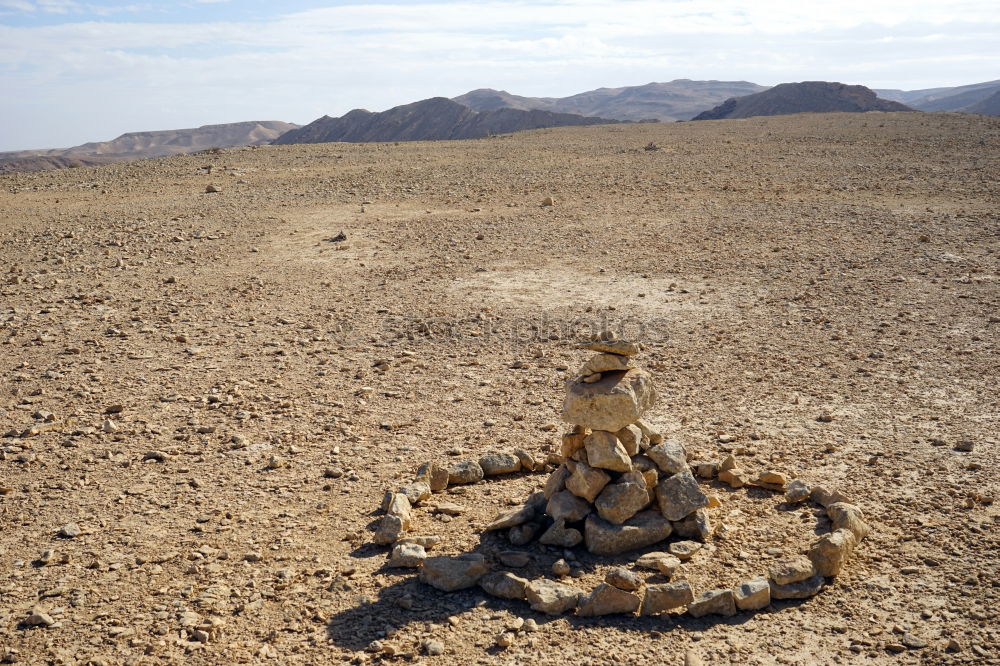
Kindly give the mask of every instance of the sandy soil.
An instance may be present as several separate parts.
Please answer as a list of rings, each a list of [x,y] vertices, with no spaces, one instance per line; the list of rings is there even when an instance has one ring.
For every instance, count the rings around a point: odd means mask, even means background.
[[[270,147],[0,178],[0,374],[0,623],[0,659],[30,664],[319,663],[376,660],[425,663],[680,664],[689,649],[707,664],[1000,663],[1000,484],[997,480],[1000,178],[1000,119],[954,114],[836,114],[709,122],[543,130],[470,142]],[[662,397],[648,419],[708,460],[732,450],[748,470],[774,469],[843,491],[863,508],[873,528],[844,575],[817,597],[731,618],[551,618],[473,590],[445,595],[420,584],[410,571],[385,568],[387,549],[370,544],[382,492],[409,480],[420,462],[522,447],[542,457],[556,441],[565,379],[587,358],[573,343],[605,325],[641,340]],[[735,491],[712,483],[723,504],[712,516],[726,529],[679,573],[698,590],[732,585],[765,571],[775,549],[794,555],[813,539],[817,517],[763,490]],[[441,535],[440,554],[504,549],[501,538],[480,530],[496,513],[545,482],[540,473],[501,478],[445,493],[468,512],[448,522],[417,508],[415,533]],[[592,587],[610,566],[632,560],[575,554],[576,585]],[[534,545],[525,576],[543,576],[563,553]],[[502,649],[495,640],[518,616],[540,625]],[[893,652],[905,631],[927,646]],[[396,648],[398,656],[365,652],[375,639]],[[32,611],[48,614],[52,627],[25,626]],[[444,643],[442,656],[425,655],[427,638]],[[82,529],[73,539],[57,535],[70,522]]]

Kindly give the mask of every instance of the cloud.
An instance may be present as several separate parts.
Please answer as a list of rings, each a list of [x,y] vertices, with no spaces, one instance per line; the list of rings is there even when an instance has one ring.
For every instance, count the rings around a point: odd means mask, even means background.
[[[0,137],[0,147],[31,132],[30,124],[66,125],[67,109],[99,119],[111,136],[127,129],[151,129],[269,117],[305,123],[325,113],[336,115],[355,107],[380,109],[434,95],[455,95],[477,87],[496,87],[527,95],[566,95],[601,86],[629,85],[680,78],[745,79],[767,84],[790,80],[829,79],[882,87],[928,87],[992,79],[1000,68],[1000,48],[996,40],[1000,19],[991,0],[955,0],[947,5],[923,0],[841,0],[836,3],[766,0],[752,4],[735,0],[622,1],[546,0],[539,2],[490,0],[482,2],[353,3],[245,19],[237,3],[216,16],[232,15],[236,20],[197,22],[62,20],[54,24],[17,27],[0,24],[0,82],[5,86],[0,115],[23,118],[24,126],[6,130],[13,134]],[[125,10],[127,6],[50,0],[0,0],[0,7],[25,11],[70,11],[74,6],[89,13]],[[96,128],[80,140],[101,138]],[[134,12],[150,5],[130,5]]]

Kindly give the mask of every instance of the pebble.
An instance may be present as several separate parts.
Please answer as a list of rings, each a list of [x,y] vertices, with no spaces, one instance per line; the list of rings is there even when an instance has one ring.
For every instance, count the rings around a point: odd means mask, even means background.
[[[702,549],[702,544],[694,541],[681,541],[670,544],[669,548],[669,552],[683,562],[691,559],[696,553]]]
[[[552,565],[551,569],[553,574],[557,576],[562,577],[569,575],[571,568],[569,564],[563,559],[557,559]]]
[[[642,580],[637,574],[622,567],[617,567],[610,570],[605,577],[605,582],[619,589],[627,591],[635,591],[641,588]]]
[[[425,653],[429,656],[439,656],[443,654],[444,650],[444,645],[441,641],[433,639],[427,639],[422,642],[422,647]]]
[[[65,538],[74,538],[80,535],[82,532],[81,528],[75,523],[68,523],[61,528],[58,532],[58,536]]]

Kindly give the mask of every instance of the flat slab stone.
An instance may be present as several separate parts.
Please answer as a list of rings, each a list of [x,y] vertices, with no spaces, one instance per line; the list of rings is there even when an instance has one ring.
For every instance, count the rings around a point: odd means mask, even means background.
[[[616,555],[657,543],[669,537],[672,531],[672,524],[656,511],[642,511],[621,525],[616,525],[605,520],[594,514],[589,515],[584,526],[584,536],[587,549],[593,554],[602,555]]]
[[[612,340],[608,341],[597,341],[580,344],[578,348],[603,353],[614,354],[622,356],[636,356],[641,350],[641,345],[637,343],[621,340]]]
[[[577,607],[579,599],[583,595],[583,591],[578,588],[546,579],[540,579],[529,582],[525,587],[526,597],[534,610],[552,615],[557,615]]]
[[[694,617],[701,617],[711,614],[726,616],[732,616],[736,614],[736,608],[733,590],[729,589],[722,590],[712,590],[704,592],[688,605],[688,613]]]
[[[638,610],[641,601],[639,596],[631,592],[619,589],[607,583],[601,583],[589,594],[580,599],[577,615],[583,617],[616,614],[633,614]]]
[[[637,421],[655,403],[657,395],[650,375],[642,369],[636,368],[631,370],[604,373],[600,380],[593,383],[573,380],[568,381],[567,393],[562,412],[563,421],[594,429],[615,432]]]
[[[656,491],[659,507],[663,515],[667,520],[680,521],[696,510],[707,506],[709,502],[708,497],[702,491],[697,481],[689,470],[671,476],[658,482]]]
[[[443,556],[426,558],[420,572],[419,579],[423,582],[442,591],[450,592],[473,587],[483,576],[489,572],[489,567],[481,554],[470,553],[452,557]]]
[[[762,577],[758,577],[740,584],[733,591],[734,599],[736,606],[739,610],[757,610],[767,607],[770,603],[770,586],[767,580]]]
[[[772,599],[805,599],[814,596],[820,592],[825,584],[825,580],[822,575],[818,575],[803,581],[782,585],[777,584],[772,580],[770,583],[770,591]]]
[[[664,584],[648,585],[642,605],[641,615],[653,615],[684,606],[694,600],[692,588],[686,580]]]

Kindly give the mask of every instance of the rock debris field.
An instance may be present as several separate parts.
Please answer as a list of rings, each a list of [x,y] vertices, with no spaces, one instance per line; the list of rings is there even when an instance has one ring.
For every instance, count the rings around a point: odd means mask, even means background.
[[[393,663],[456,664],[1000,664],[1000,484],[997,480],[1000,299],[1000,119],[962,114],[804,114],[743,120],[559,128],[459,142],[262,147],[0,178],[0,663],[48,664]],[[591,398],[615,385],[629,395],[598,406]]]

